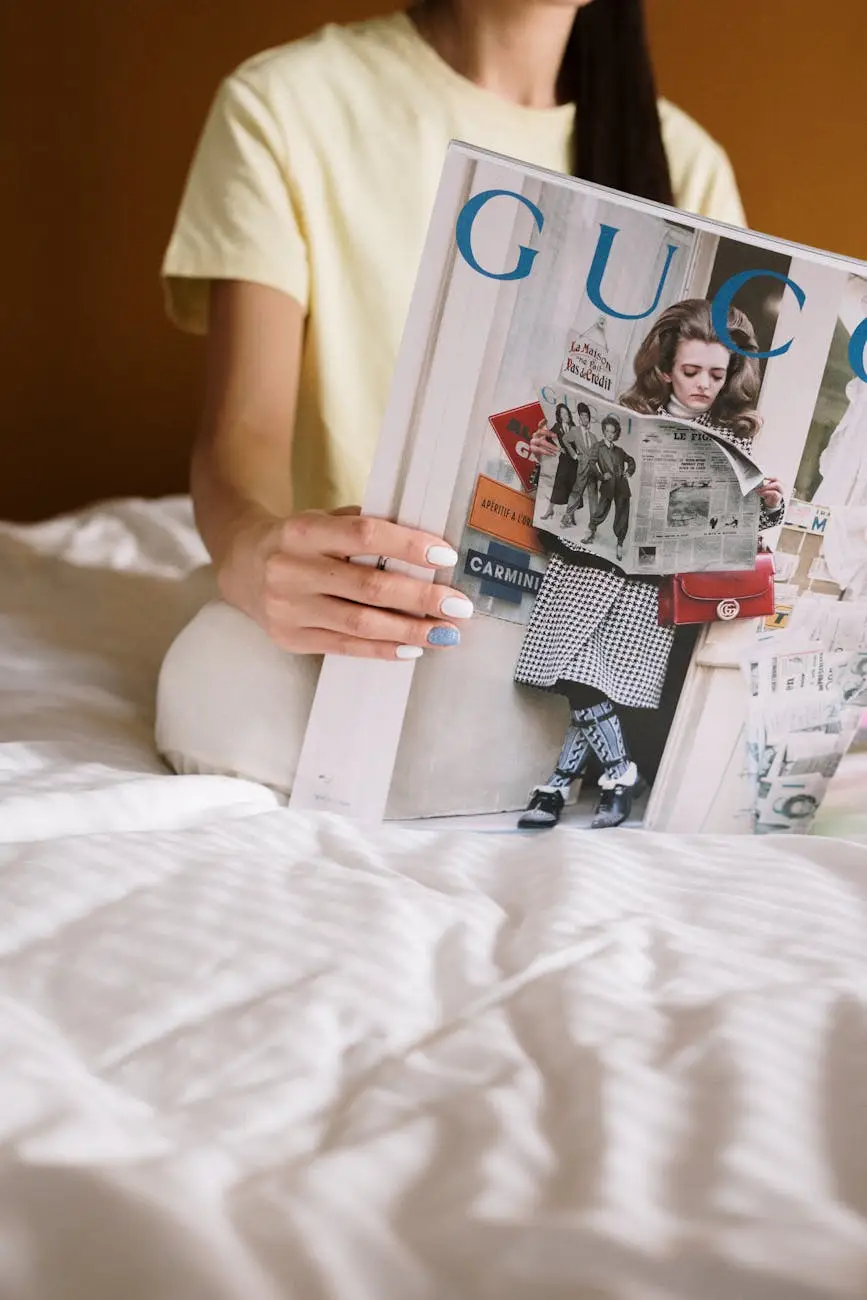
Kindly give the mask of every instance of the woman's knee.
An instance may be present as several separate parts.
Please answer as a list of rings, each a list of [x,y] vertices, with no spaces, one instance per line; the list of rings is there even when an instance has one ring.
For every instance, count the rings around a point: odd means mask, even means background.
[[[285,794],[290,792],[321,665],[321,657],[291,655],[279,649],[253,621],[233,607],[217,599],[204,606],[174,640],[163,661],[158,681],[155,738],[158,751],[176,771],[228,774],[259,782]]]

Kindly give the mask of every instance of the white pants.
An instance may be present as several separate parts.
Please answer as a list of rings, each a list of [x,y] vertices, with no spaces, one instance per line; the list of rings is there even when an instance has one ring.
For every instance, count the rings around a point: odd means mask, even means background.
[[[559,753],[569,710],[563,699],[515,687],[511,676],[525,629],[497,619],[475,619],[458,649],[428,652],[416,666],[386,816],[396,819],[517,810],[525,806],[531,785],[547,779]],[[290,794],[322,657],[290,654],[279,649],[251,619],[218,599],[205,604],[173,642],[162,665],[157,694],[156,745],[176,773],[230,775],[262,783],[286,797]],[[334,743],[365,743],[349,733]]]

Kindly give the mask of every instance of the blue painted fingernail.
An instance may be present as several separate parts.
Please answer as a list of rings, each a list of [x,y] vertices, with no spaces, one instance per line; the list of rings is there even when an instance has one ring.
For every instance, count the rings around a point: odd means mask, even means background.
[[[460,634],[457,628],[446,626],[437,626],[430,631],[427,637],[428,644],[443,646],[455,645],[460,642]]]

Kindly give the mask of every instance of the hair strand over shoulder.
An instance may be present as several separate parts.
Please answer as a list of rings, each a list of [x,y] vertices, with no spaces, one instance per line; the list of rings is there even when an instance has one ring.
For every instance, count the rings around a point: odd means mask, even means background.
[[[655,80],[646,33],[642,0],[593,0],[578,11],[559,71],[558,92],[560,102],[576,104],[576,123],[573,144],[573,175],[629,194],[670,205],[674,203],[668,161],[663,141]]]

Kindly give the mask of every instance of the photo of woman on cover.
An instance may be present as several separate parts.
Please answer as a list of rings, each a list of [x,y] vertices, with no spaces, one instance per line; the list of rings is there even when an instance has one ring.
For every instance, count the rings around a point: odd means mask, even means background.
[[[565,537],[539,531],[550,559],[527,629],[514,674],[514,682],[565,696],[571,715],[560,754],[546,784],[535,787],[517,825],[523,829],[549,828],[559,822],[568,790],[595,757],[602,770],[591,829],[611,828],[625,822],[647,785],[628,751],[618,707],[654,710],[659,706],[676,629],[658,624],[658,580],[627,576],[616,564],[585,551]],[[748,452],[762,423],[756,409],[761,381],[758,361],[726,348],[713,329],[710,301],[691,299],[674,304],[659,316],[635,355],[633,386],[619,398],[619,404],[640,413],[669,414],[712,429],[732,444]],[[759,528],[764,531],[783,522],[783,489],[776,479],[765,479],[759,491],[763,501]],[[727,319],[730,337],[740,349],[759,350],[752,324],[745,314],[732,306]],[[542,428],[530,440],[534,457],[554,454],[559,447]],[[600,479],[599,524],[603,496]]]
[[[555,506],[566,506],[575,487],[578,470],[578,452],[574,438],[575,421],[572,412],[566,403],[561,403],[556,406],[554,424],[548,432],[558,441],[559,458],[548,506],[543,519],[553,518]],[[586,428],[589,423],[590,412],[586,404],[582,403],[577,409],[580,427]]]

